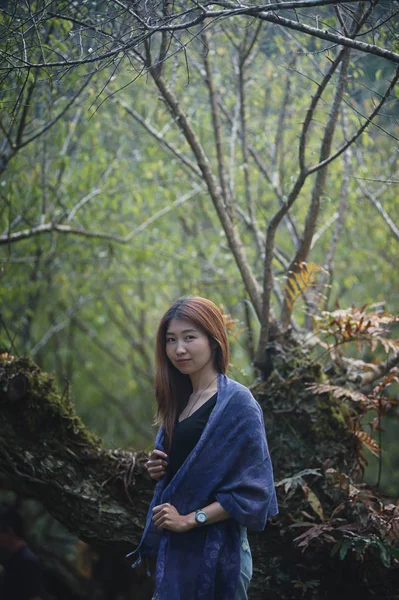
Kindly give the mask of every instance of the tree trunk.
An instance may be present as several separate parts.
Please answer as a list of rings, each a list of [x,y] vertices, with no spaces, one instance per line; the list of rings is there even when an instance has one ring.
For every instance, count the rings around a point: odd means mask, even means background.
[[[97,547],[111,548],[121,554],[129,552],[139,541],[148,504],[152,494],[153,485],[143,466],[146,456],[143,452],[129,452],[102,449],[100,440],[86,429],[75,413],[70,400],[57,394],[53,378],[42,371],[27,358],[0,362],[0,402],[1,412],[0,465],[1,471],[13,487],[21,491],[26,490],[38,497],[50,514],[81,539]]]
[[[359,533],[374,509],[363,503],[361,512],[351,500],[348,486],[335,484],[336,474],[352,473],[357,464],[357,441],[347,426],[350,409],[340,400],[313,394],[307,386],[322,379],[322,370],[319,364],[313,363],[287,333],[284,340],[275,341],[272,348],[273,372],[267,382],[256,382],[251,390],[262,406],[279,496],[280,514],[271,520],[264,532],[249,534],[254,561],[254,573],[250,596],[251,600],[270,599],[281,600],[308,599],[353,598],[354,590],[365,598],[397,599],[397,569],[384,567],[376,561],[374,552],[364,552],[362,562],[356,560],[355,552],[348,551],[344,561],[330,555],[333,544],[338,542],[338,526]],[[27,359],[12,360],[8,357],[0,363],[0,405],[1,409],[0,470],[13,487],[33,492],[53,516],[78,537],[96,547],[122,557],[136,546],[139,541],[153,485],[144,468],[146,453],[102,450],[100,441],[88,431],[76,415],[68,398],[57,396],[53,379]],[[306,553],[293,540],[314,526],[314,541],[303,543]],[[375,536],[384,529],[375,524]],[[334,511],[340,515],[336,525]]]

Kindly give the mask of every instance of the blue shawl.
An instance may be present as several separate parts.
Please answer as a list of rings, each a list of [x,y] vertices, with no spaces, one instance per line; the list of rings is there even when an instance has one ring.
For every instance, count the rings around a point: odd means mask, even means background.
[[[138,558],[133,566],[137,566],[143,556],[157,556],[156,577],[156,589],[160,600],[230,600],[234,597],[240,572],[240,525],[252,530],[260,531],[264,529],[268,518],[278,513],[270,456],[268,451],[262,410],[248,389],[224,375],[220,374],[218,378],[218,392],[217,401],[199,441],[179,470],[167,485],[165,476],[158,482],[148,512],[144,532],[138,548],[128,556],[138,553]],[[203,507],[217,500],[232,518],[225,521],[196,528],[184,533],[157,530],[152,522],[152,507],[170,502],[183,516]],[[163,451],[164,430],[161,426],[154,446]]]

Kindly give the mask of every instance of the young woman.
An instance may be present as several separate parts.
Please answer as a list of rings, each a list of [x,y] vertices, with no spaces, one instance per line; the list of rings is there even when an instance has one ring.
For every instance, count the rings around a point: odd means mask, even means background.
[[[178,299],[163,316],[158,329],[156,347],[156,371],[155,388],[158,407],[157,416],[161,426],[147,464],[148,473],[157,483],[141,542],[136,551],[139,555],[135,565],[145,556],[157,556],[155,600],[245,600],[252,573],[252,561],[246,530],[263,530],[268,517],[277,514],[272,468],[266,440],[262,410],[247,388],[227,377],[229,350],[224,321],[220,310],[209,300],[198,296]]]

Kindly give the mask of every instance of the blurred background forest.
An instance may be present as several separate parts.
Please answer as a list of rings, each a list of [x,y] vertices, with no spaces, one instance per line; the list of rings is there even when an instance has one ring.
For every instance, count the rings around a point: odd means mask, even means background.
[[[1,90],[0,266],[1,350],[16,356],[29,356],[45,371],[54,375],[61,395],[69,396],[87,428],[99,435],[105,448],[149,450],[154,440],[153,354],[155,330],[161,314],[179,296],[193,294],[209,297],[231,317],[231,376],[249,386],[257,379],[254,362],[260,325],[196,157],[167,105],[163,92],[132,50],[108,61],[81,63],[71,68],[3,68]],[[270,23],[243,17],[215,21],[212,27],[173,33],[161,74],[185,114],[228,200],[252,271],[260,282],[263,274],[264,234],[271,217],[288,198],[300,168],[298,151],[309,106],[339,51],[334,44]],[[398,198],[399,86],[395,85],[374,119],[348,148],[329,164],[319,199],[318,214],[306,261],[326,269],[317,274],[313,297],[305,296],[292,308],[291,327],[305,336],[316,337],[311,316],[355,306],[379,313],[399,314],[399,222]],[[310,165],[320,163],[320,147],[338,90],[340,98],[331,146],[331,155],[366,123],[394,78],[397,64],[378,56],[352,51],[325,83],[306,135],[305,161]],[[92,56],[121,36],[128,24],[119,2],[82,2],[71,18],[62,18],[62,2],[27,47],[37,62]],[[0,501],[20,505],[31,526],[30,541],[49,564],[58,555],[57,569],[78,598],[81,592],[69,575],[77,565],[83,579],[88,574],[83,546],[49,517],[38,502],[19,496],[0,475]],[[311,173],[300,189],[298,197],[276,231],[270,313],[278,314],[283,306],[288,269],[301,243],[315,178]],[[365,481],[375,485],[381,465],[380,490],[397,500],[399,487],[398,410],[396,406],[382,420],[382,460],[366,451]],[[0,41],[5,57],[15,43],[16,14],[2,3]],[[386,360],[385,350],[353,345],[344,349],[345,356],[368,362]],[[393,47],[396,20],[377,31],[378,46]],[[326,368],[329,354],[314,344],[308,352]],[[391,3],[379,2],[381,12],[373,16],[381,25]],[[328,27],[337,20],[333,7],[322,14]],[[376,412],[368,411],[363,418],[367,432]],[[349,28],[350,13],[343,5],[342,18]],[[30,16],[26,6],[18,17],[21,23]],[[391,398],[397,398],[397,384],[390,387]],[[82,27],[94,21],[102,27]],[[155,41],[149,52],[160,51]]]

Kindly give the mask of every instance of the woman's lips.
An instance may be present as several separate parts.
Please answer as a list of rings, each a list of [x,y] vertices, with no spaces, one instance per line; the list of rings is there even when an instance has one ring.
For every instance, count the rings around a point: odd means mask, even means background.
[[[179,364],[183,364],[188,362],[192,359],[180,359],[182,360],[177,360],[175,361]]]

